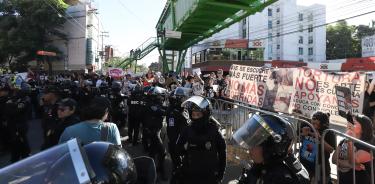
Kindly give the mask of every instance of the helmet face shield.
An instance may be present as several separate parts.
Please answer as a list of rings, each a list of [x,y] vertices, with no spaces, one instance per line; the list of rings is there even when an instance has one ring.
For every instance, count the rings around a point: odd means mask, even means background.
[[[191,97],[181,104],[182,107],[184,107],[190,103],[192,103],[199,107],[201,109],[205,109],[211,105],[209,101],[206,99],[200,96],[193,96]]]
[[[253,116],[244,123],[244,125],[234,133],[233,138],[240,146],[245,148],[248,149],[257,146],[261,144],[265,141],[271,136],[274,138],[275,142],[277,142],[281,141],[281,137],[279,134],[275,133],[274,128],[278,128],[279,129],[281,127],[274,127],[277,126],[272,123],[266,122],[260,115],[256,114],[253,115]]]

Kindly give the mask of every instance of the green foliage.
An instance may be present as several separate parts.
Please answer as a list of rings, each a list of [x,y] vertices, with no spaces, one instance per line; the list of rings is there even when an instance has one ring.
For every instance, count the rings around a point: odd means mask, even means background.
[[[357,54],[354,48],[355,45],[357,44],[355,39],[353,38],[356,29],[355,26],[353,26],[347,25],[346,21],[340,21],[335,25],[331,25],[327,27],[327,42],[326,49],[327,59],[339,59],[351,57],[355,57]]]
[[[66,39],[66,35],[60,31],[66,20],[64,17],[67,6],[62,0],[8,0],[0,4],[0,63],[11,62],[13,58],[17,58],[17,62],[27,62],[36,58],[37,58],[36,51],[51,49],[51,40],[55,37]],[[58,51],[57,49],[49,51]]]
[[[361,39],[366,36],[370,36],[375,34],[375,26],[370,27],[365,25],[354,26],[348,25],[345,21],[341,21],[335,25],[331,25],[327,27],[327,43],[326,48],[327,60],[332,59],[339,59],[355,57],[361,57]]]

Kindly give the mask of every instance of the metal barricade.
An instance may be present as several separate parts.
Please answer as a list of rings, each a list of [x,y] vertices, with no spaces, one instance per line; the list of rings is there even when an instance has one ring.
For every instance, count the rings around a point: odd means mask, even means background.
[[[373,151],[375,150],[375,146],[358,139],[338,131],[333,129],[328,129],[324,131],[322,135],[321,140],[323,142],[325,137],[328,132],[332,132],[336,135],[335,137],[336,139],[338,135],[348,140],[353,142],[353,147],[354,147],[354,142],[359,144],[371,150],[370,154],[371,156],[371,183],[374,183],[374,174],[373,155]],[[353,182],[356,184],[356,177],[355,175],[356,169],[355,156],[354,158],[355,149],[353,148],[352,151],[353,158],[352,161]],[[323,159],[325,155],[324,148],[324,144],[321,144],[322,167],[322,173],[325,173],[325,164],[329,164],[330,163],[325,163],[325,160]],[[325,174],[323,174],[322,182],[326,184],[326,179],[327,179]],[[337,169],[337,184],[339,184],[339,169]],[[336,162],[337,168],[339,168],[338,156],[337,155]],[[336,152],[336,147],[335,150]]]
[[[225,129],[226,134],[225,136],[226,140],[230,140],[232,136],[233,132],[240,128],[246,121],[246,120],[250,118],[252,114],[257,113],[262,113],[266,114],[275,115],[285,118],[290,122],[291,122],[295,129],[296,129],[297,137],[293,145],[293,153],[295,156],[299,156],[299,153],[302,142],[301,141],[301,124],[304,124],[310,128],[315,136],[314,140],[316,145],[319,145],[319,134],[312,124],[304,119],[297,117],[292,115],[272,112],[249,106],[249,105],[225,100],[212,98],[211,101],[213,109],[213,116],[222,124],[222,128]],[[319,153],[317,152],[315,160],[315,175],[314,177],[317,182],[320,178],[320,165],[318,161]]]

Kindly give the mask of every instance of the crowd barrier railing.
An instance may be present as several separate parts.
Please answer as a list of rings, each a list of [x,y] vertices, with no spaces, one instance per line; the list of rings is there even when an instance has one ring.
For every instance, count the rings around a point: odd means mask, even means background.
[[[373,154],[374,149],[375,151],[375,146],[358,139],[336,130],[332,129],[328,129],[324,131],[323,132],[321,139],[323,143],[324,139],[328,132],[331,132],[336,135],[335,138],[338,136],[342,137],[348,141],[352,141],[354,147],[354,143],[356,143],[360,144],[360,145],[370,149],[370,154],[372,158],[371,161],[371,183],[374,183],[374,173]],[[356,172],[355,153],[355,149],[352,149],[352,154],[353,156],[351,162],[352,164],[353,184],[356,184],[356,178],[355,174]],[[339,172],[339,168],[338,155],[336,159],[337,169],[337,184],[339,184],[339,179],[340,177]],[[321,144],[321,158],[325,158],[324,144]],[[329,164],[330,163],[325,163],[325,159],[322,159],[322,173],[325,173],[325,164]],[[327,179],[325,174],[323,174],[322,181],[325,184]],[[336,152],[336,147],[335,150]]]
[[[311,130],[315,136],[314,140],[317,146],[320,141],[319,137],[319,133],[311,123],[306,120],[299,117],[288,114],[284,114],[280,113],[272,112],[249,106],[249,105],[231,101],[220,99],[212,98],[211,101],[213,109],[213,114],[214,118],[218,120],[221,124],[223,129],[225,129],[225,140],[231,140],[233,133],[238,129],[255,113],[260,113],[280,116],[280,117],[285,118],[290,122],[296,131],[296,139],[293,144],[293,154],[299,158],[299,152],[302,145],[301,125],[310,127]],[[314,177],[317,182],[320,178],[320,166],[319,162],[315,162],[315,173]],[[316,156],[315,160],[319,160],[319,152]]]

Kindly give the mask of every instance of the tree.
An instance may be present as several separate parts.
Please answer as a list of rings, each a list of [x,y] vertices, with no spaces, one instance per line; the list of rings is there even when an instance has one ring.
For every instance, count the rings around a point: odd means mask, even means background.
[[[57,37],[61,39],[66,39],[66,35],[61,30],[66,20],[64,17],[67,6],[62,0],[7,0],[0,4],[0,50],[2,51],[0,55],[0,62],[6,62],[10,63],[14,57],[17,62],[27,62],[36,59],[42,60],[43,58],[37,56],[36,51],[40,50],[54,49],[49,51],[60,52],[52,46],[52,39]],[[51,70],[50,57],[47,61]]]
[[[362,51],[362,47],[361,42],[364,37],[369,36],[375,35],[375,33],[374,20],[373,23],[372,27],[365,25],[360,25],[356,27],[356,31],[354,39],[357,40],[356,45],[356,50],[358,51],[359,55],[359,57],[361,57]]]
[[[356,30],[356,26],[351,26],[346,23],[346,21],[341,21],[334,25],[329,25],[327,28],[327,42],[326,47],[327,59],[340,59],[352,57],[358,57],[360,56],[360,52],[358,49],[358,39],[355,39],[354,36]]]

